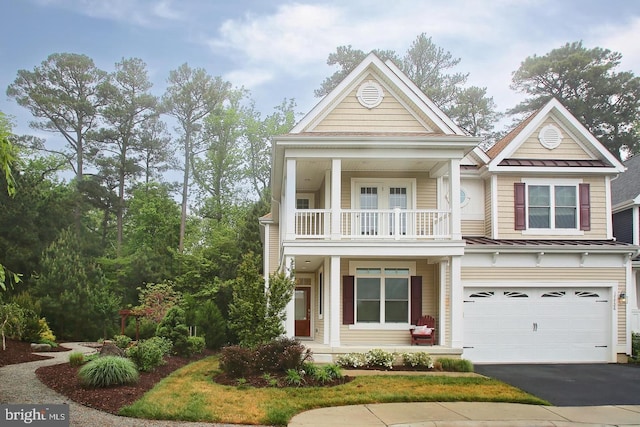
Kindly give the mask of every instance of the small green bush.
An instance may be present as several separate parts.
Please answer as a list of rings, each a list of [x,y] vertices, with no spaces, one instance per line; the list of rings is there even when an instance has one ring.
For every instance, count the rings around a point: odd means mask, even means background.
[[[46,339],[40,339],[38,342],[41,344],[47,344],[54,348],[58,347],[58,345],[56,342]]]
[[[164,356],[170,354],[172,347],[172,343],[168,339],[159,337],[154,337],[149,339],[140,341],[135,345],[126,350],[126,354],[135,364],[138,370],[145,372],[149,372],[164,363]]]
[[[129,336],[123,335],[115,335],[113,338],[114,344],[118,347],[122,349],[127,349],[132,340]]]
[[[302,373],[295,369],[287,369],[286,372],[286,380],[289,385],[292,385],[297,387],[302,385],[305,381]]]
[[[132,384],[138,381],[139,375],[135,363],[131,360],[126,358],[114,356],[105,356],[94,360],[82,367],[78,373],[80,381],[84,386],[97,388],[101,388],[119,385]]]
[[[69,354],[69,364],[72,366],[76,367],[81,366],[84,362],[84,354],[76,351]]]
[[[140,317],[138,325],[136,330],[136,322],[132,321],[129,321],[125,329],[125,335],[132,337],[136,337],[136,332],[138,335],[138,339],[142,340],[144,339],[148,339],[156,335],[156,332],[158,324],[152,320],[145,317]]]
[[[203,337],[192,336],[187,339],[188,348],[187,352],[187,356],[191,356],[195,354],[199,354],[203,352],[205,348],[206,343]]]
[[[185,310],[177,306],[173,306],[166,314],[158,326],[156,333],[157,336],[168,338],[173,344],[173,351],[180,356],[188,357],[190,356],[189,335],[189,331],[186,322],[186,317]]]
[[[474,370],[472,362],[468,360],[464,359],[442,358],[437,359],[437,364],[439,364],[442,371],[455,372],[473,372]]]

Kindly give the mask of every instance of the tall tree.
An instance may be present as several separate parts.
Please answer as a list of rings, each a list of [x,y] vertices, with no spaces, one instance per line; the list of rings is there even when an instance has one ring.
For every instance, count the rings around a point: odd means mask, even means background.
[[[171,138],[167,131],[166,124],[157,118],[153,118],[142,123],[140,134],[140,155],[139,164],[142,171],[144,184],[149,184],[153,181],[160,181],[162,177],[162,173],[167,171],[172,168],[176,167],[174,156],[174,152],[171,147]]]
[[[184,156],[184,166],[182,188],[182,198],[179,247],[179,252],[183,251],[187,211],[189,182],[191,174],[190,167],[193,154],[193,144],[201,128],[201,122],[208,114],[224,101],[231,86],[230,83],[224,81],[219,77],[212,78],[203,68],[192,69],[185,63],[177,69],[170,72],[168,80],[169,85],[162,99],[162,110],[177,120],[180,127],[181,135],[180,139]]]
[[[267,192],[270,187],[271,159],[271,137],[286,133],[295,125],[295,100],[286,98],[280,105],[275,108],[275,112],[261,120],[258,114],[254,111],[253,107],[249,109],[246,116],[245,131],[247,146],[245,152],[247,178],[258,197],[262,199],[267,198]]]
[[[222,221],[224,215],[235,202],[242,199],[239,195],[239,185],[244,176],[243,170],[244,116],[246,112],[241,103],[246,93],[242,90],[234,90],[229,92],[228,101],[214,109],[204,121],[204,131],[202,135],[202,157],[193,156],[193,171],[195,179],[205,195],[207,202],[206,215],[218,222]]]
[[[15,181],[13,176],[12,169],[17,161],[17,150],[10,140],[12,135],[11,128],[11,124],[5,115],[0,110],[0,171],[6,186],[6,194],[11,197],[15,194]],[[9,274],[10,283],[14,283],[20,280],[19,275],[13,273],[0,263],[0,289],[6,290],[5,280]]]
[[[37,120],[31,123],[32,128],[57,133],[63,136],[71,150],[62,153],[68,160],[75,173],[78,182],[82,181],[84,172],[84,163],[86,155],[85,141],[87,133],[97,126],[99,109],[107,102],[102,94],[102,88],[108,79],[108,74],[95,66],[93,60],[85,55],[66,53],[56,53],[51,55],[32,71],[19,69],[17,79],[7,88],[7,95],[16,100],[18,104],[28,109]]]
[[[104,87],[105,97],[108,102],[101,112],[106,126],[90,136],[99,143],[96,156],[103,165],[103,171],[112,170],[117,184],[117,192],[118,198],[115,208],[117,236],[116,243],[116,253],[120,255],[123,238],[123,218],[125,207],[125,189],[130,180],[140,174],[139,159],[141,149],[140,144],[140,132],[142,124],[156,115],[157,98],[149,93],[152,84],[149,80],[146,69],[146,65],[140,58],[129,58],[117,63],[110,82]]]
[[[459,58],[454,58],[451,53],[434,44],[431,38],[422,33],[416,37],[404,56],[400,57],[396,52],[387,50],[372,50],[382,60],[391,59],[436,105],[453,118],[467,125],[474,122],[478,125],[477,134],[489,134],[496,119],[495,105],[492,99],[486,96],[486,90],[478,88],[463,88],[470,74],[450,71],[461,63]],[[323,81],[320,88],[315,91],[315,95],[319,97],[328,94],[367,56],[363,51],[354,49],[350,46],[339,46],[335,53],[331,53],[327,62],[330,65],[339,65],[340,69]],[[484,121],[479,119],[480,115],[485,117]],[[473,105],[463,105],[469,102]]]
[[[617,72],[622,54],[598,47],[590,49],[583,46],[582,42],[571,42],[542,56],[534,55],[526,58],[514,73],[511,88],[531,96],[508,112],[512,114],[532,112],[544,105],[550,98],[555,97],[577,117],[588,130],[616,156],[620,158],[623,152],[637,153],[640,149],[637,118],[640,111],[640,78],[628,71]]]
[[[490,131],[500,115],[496,110],[496,106],[492,97],[487,97],[486,88],[472,86],[461,90],[457,97],[457,102],[449,109],[448,114],[457,124],[468,132],[472,136],[490,137],[492,133]]]
[[[447,110],[453,104],[459,104],[461,100],[457,99],[461,86],[465,84],[469,73],[448,73],[449,70],[457,66],[460,62],[460,58],[454,58],[451,53],[434,44],[431,37],[426,37],[425,33],[421,33],[410,46],[403,58],[401,67],[404,73],[435,103],[442,109]]]

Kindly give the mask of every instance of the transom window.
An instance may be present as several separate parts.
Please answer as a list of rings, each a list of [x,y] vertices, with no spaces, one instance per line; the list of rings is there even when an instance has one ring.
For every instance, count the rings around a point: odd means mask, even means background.
[[[529,228],[540,229],[577,229],[578,207],[577,186],[573,185],[528,185],[528,222]]]
[[[356,284],[355,289],[356,311],[356,323],[409,323],[409,314],[410,270],[406,268],[356,268]]]

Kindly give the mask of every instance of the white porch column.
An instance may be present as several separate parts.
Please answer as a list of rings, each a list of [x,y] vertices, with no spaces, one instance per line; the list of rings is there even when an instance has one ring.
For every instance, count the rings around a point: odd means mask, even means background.
[[[464,327],[463,306],[464,301],[463,288],[461,278],[461,256],[452,256],[450,260],[451,300],[450,298],[451,310],[451,344],[452,348],[462,348],[463,344],[463,332]]]
[[[340,215],[341,203],[340,205],[341,195],[341,159],[332,159],[331,180],[331,240],[339,240],[341,235],[340,225],[341,221]]]
[[[447,283],[449,264],[449,260],[442,260],[439,264],[439,305],[438,328],[437,337],[438,341],[435,345],[449,345],[446,341],[447,332],[449,327],[447,315],[447,309],[446,305],[448,300],[450,299],[447,294]]]
[[[285,335],[290,338],[293,338],[295,335],[295,289],[291,299],[288,303],[285,309],[286,318],[285,321]],[[291,277],[295,271],[294,258],[286,255],[285,260],[284,270],[287,277]]]
[[[286,158],[286,165],[285,190],[284,205],[283,207],[284,211],[283,219],[285,223],[285,240],[294,240],[295,234],[295,217],[294,213],[296,205],[296,159]]]
[[[454,240],[459,240],[462,238],[461,229],[461,217],[460,194],[460,160],[456,159],[451,159],[449,165],[449,203],[451,211],[450,218],[450,226],[451,238]]]
[[[329,344],[333,347],[340,347],[340,306],[341,302],[340,283],[340,257],[336,256],[332,256],[330,262],[330,293],[329,297],[330,301],[330,311],[326,314],[330,317],[329,340]]]

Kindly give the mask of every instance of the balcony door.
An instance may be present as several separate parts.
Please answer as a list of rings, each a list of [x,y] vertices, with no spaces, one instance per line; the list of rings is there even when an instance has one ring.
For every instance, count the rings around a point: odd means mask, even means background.
[[[403,235],[407,235],[407,216],[406,212],[391,212],[392,210],[399,209],[405,211],[410,208],[411,185],[407,183],[367,183],[363,182],[356,185],[356,191],[357,195],[356,204],[356,209],[366,211],[370,210],[373,212],[360,212],[359,227],[360,235],[391,235],[398,233]]]

